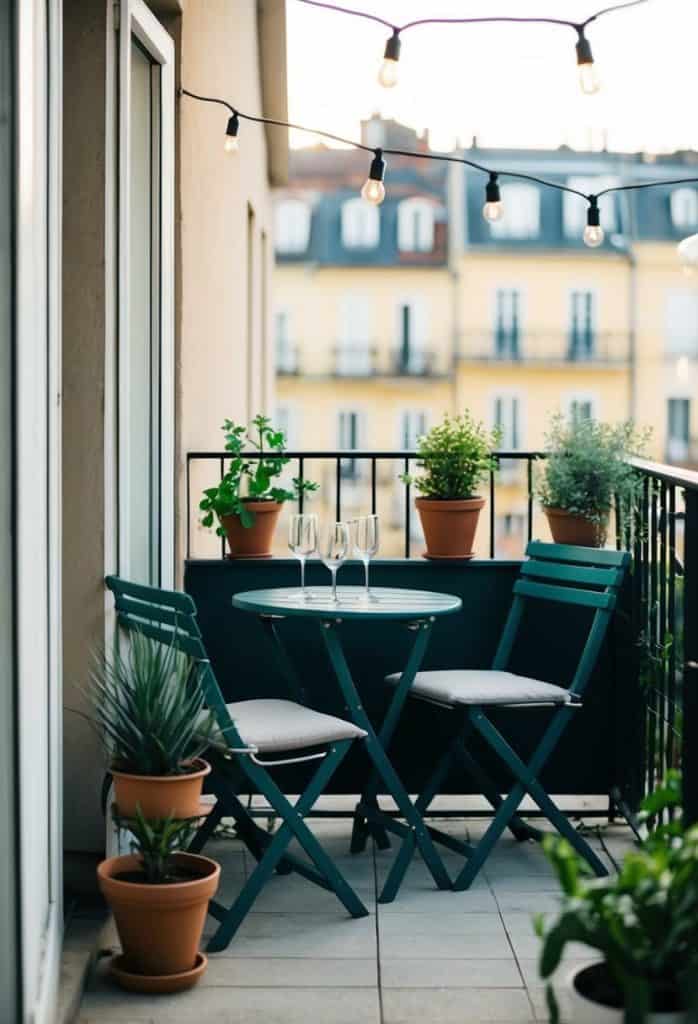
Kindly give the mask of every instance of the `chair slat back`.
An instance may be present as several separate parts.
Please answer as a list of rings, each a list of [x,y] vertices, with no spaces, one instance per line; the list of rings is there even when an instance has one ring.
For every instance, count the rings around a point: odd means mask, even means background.
[[[615,551],[531,541],[525,550],[529,560],[523,563],[520,576],[513,588],[514,598],[493,663],[495,669],[505,669],[509,661],[521,623],[526,602],[530,600],[575,605],[591,608],[594,612],[570,689],[574,694],[581,695],[587,684],[605,637],[630,558],[629,553]]]
[[[199,667],[199,678],[207,705],[214,714],[219,727],[230,747],[240,747],[244,744],[231,718],[214,672],[210,663],[198,622],[196,604],[189,594],[177,591],[171,591],[136,583],[111,575],[105,581],[108,588],[114,595],[118,626],[128,632],[135,630],[147,637],[169,646],[176,642],[177,649],[190,657]]]

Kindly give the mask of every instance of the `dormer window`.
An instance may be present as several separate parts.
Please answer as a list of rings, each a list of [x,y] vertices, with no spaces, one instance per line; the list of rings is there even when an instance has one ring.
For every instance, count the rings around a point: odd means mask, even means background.
[[[578,242],[582,237],[587,221],[588,204],[582,197],[569,193],[563,193],[563,225],[565,237]],[[609,177],[570,177],[565,184],[585,195],[596,194],[604,189],[618,185],[618,179]],[[607,236],[618,231],[616,203],[613,192],[599,197],[598,202],[601,224]]]
[[[434,205],[428,200],[416,197],[401,201],[398,208],[398,248],[404,252],[432,252],[434,245]]]
[[[348,249],[372,249],[378,245],[380,230],[380,220],[379,209],[360,198],[353,198],[344,202],[341,211],[341,233],[343,246]]]
[[[310,233],[311,211],[309,204],[299,199],[284,199],[277,203],[275,209],[275,238],[276,250],[280,253],[302,253],[307,251]]]
[[[539,190],[535,185],[517,184],[501,185],[501,197],[503,208],[502,216],[499,220],[491,222],[491,234],[493,238],[510,239],[525,239],[536,238],[540,231],[540,195]]]
[[[698,189],[682,187],[672,190],[670,198],[670,205],[672,224],[678,231],[693,231],[698,225]]]

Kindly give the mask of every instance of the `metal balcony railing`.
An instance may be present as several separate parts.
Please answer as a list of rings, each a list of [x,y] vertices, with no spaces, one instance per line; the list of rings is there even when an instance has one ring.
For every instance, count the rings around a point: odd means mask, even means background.
[[[481,329],[462,333],[459,348],[459,360],[464,361],[489,362],[511,362],[525,364],[556,364],[577,366],[581,363],[623,366],[629,361],[630,339],[628,332],[590,331],[564,331],[530,330],[520,327],[503,329]]]

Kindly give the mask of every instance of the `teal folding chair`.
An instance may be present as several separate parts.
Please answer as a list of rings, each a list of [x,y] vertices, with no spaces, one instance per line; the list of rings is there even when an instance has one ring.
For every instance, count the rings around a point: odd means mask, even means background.
[[[432,838],[467,857],[466,863],[452,885],[457,891],[469,888],[506,827],[519,839],[541,838],[543,833],[524,822],[516,813],[526,794],[531,796],[550,823],[565,837],[599,877],[609,873],[600,859],[549,796],[538,779],[573,715],[579,713],[584,693],[608,628],[630,557],[627,553],[530,541],[520,575],[513,589],[513,602],[490,670],[450,670],[418,672],[411,685],[409,696],[447,709],[460,717],[454,739],[443,754],[415,805],[422,815],[457,762],[470,773],[495,811],[492,821],[475,847],[431,827]],[[586,607],[594,612],[571,685],[566,687],[514,674],[507,670],[528,601],[555,602]],[[524,762],[493,723],[486,711],[499,707],[524,709],[543,706],[552,708],[554,713],[528,764]],[[509,769],[515,784],[503,800],[494,782],[472,755],[467,744],[476,733]],[[382,897],[387,901],[396,895],[416,848],[412,834],[405,838],[386,882]],[[386,677],[389,684],[399,689],[400,674]]]
[[[187,593],[167,591],[109,576],[105,582],[114,595],[119,627],[135,631],[168,645],[173,643],[195,663],[208,707],[214,714],[223,740],[210,751],[212,770],[209,780],[217,800],[188,849],[199,852],[224,816],[235,818],[237,833],[258,863],[230,908],[211,900],[208,911],[221,923],[206,947],[213,952],[226,948],[266,881],[275,871],[283,875],[293,871],[325,889],[333,891],[352,917],[366,917],[368,911],[303,820],[323,791],[354,741],[365,737],[366,733],[350,722],[306,708],[301,702],[278,699],[253,699],[226,704],[208,658],[198,623],[195,603]],[[276,766],[320,761],[319,767],[295,805],[288,800],[268,771]],[[283,822],[274,834],[268,833],[256,823],[240,799],[240,794],[257,792],[263,795]],[[295,838],[310,860],[306,861],[288,852],[287,846]]]

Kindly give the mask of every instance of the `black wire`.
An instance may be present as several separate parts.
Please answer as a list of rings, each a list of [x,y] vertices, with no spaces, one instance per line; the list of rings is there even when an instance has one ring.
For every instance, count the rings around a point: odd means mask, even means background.
[[[359,142],[322,130],[310,128],[295,123],[244,113],[226,101],[219,98],[203,96],[181,87],[180,93],[195,100],[222,105],[242,120],[303,131],[336,141],[362,151],[371,153],[462,164],[485,174],[512,178],[531,182],[560,191],[576,195],[591,203],[593,199],[614,191],[625,191],[672,185],[698,183],[698,178],[669,179],[657,181],[628,184],[608,187],[594,194],[587,194],[567,185],[522,172],[495,169],[462,156],[391,148],[371,147]]]

